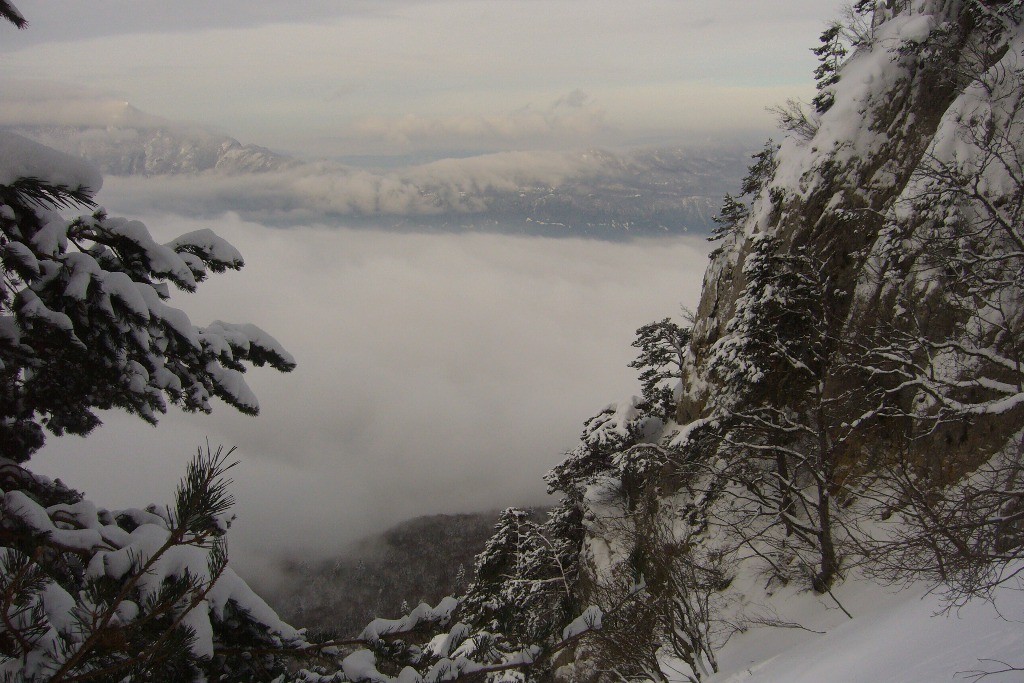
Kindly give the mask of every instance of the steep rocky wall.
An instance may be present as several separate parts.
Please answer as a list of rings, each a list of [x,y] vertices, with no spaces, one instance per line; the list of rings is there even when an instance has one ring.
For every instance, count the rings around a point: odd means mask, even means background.
[[[839,326],[831,332],[838,338],[853,338],[880,317],[890,317],[892,300],[882,297],[877,269],[887,267],[878,257],[878,238],[906,198],[943,122],[956,114],[955,106],[975,76],[1006,58],[1013,32],[993,44],[986,44],[968,2],[949,0],[919,0],[915,2],[878,3],[865,44],[856,47],[842,69],[835,91],[835,105],[819,116],[808,108],[808,118],[816,130],[809,139],[790,131],[780,144],[775,173],[751,203],[748,219],[726,239],[709,264],[695,318],[691,361],[677,418],[681,424],[701,416],[709,395],[716,390],[705,363],[713,345],[722,337],[746,283],[742,270],[753,238],[766,233],[779,239],[783,249],[806,247],[827,268],[831,289],[828,303]]]

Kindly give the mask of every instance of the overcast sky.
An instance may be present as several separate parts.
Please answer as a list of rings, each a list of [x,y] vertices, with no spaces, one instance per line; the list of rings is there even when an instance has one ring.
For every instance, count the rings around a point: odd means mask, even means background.
[[[793,97],[810,96],[814,58],[808,50],[841,3],[837,0],[379,0],[366,2],[251,0],[18,0],[17,5],[32,23],[27,31],[0,27],[0,77],[54,80],[89,87],[155,115],[214,126],[245,141],[315,155],[454,153],[595,144],[626,145],[768,129],[772,120],[763,107]]]

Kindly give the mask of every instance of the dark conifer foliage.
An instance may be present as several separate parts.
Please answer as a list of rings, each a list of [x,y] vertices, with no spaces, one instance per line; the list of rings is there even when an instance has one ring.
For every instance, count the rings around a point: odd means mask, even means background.
[[[531,520],[528,511],[510,508],[500,515],[493,534],[482,553],[477,557],[473,581],[466,593],[461,612],[462,617],[479,628],[499,632],[521,643],[542,643],[557,640],[563,627],[575,617],[577,584],[579,576],[578,560],[582,535],[579,507],[566,500],[550,511],[547,523],[541,524]]]
[[[86,163],[5,131],[0,139],[4,161],[17,169],[34,169],[0,181],[0,410],[0,455],[22,463],[45,443],[44,429],[54,434],[87,434],[100,423],[96,410],[120,408],[154,424],[170,402],[190,411],[210,411],[210,399],[215,395],[244,413],[257,414],[258,402],[242,377],[246,363],[290,372],[295,360],[271,337],[253,325],[216,322],[206,327],[195,326],[182,311],[168,305],[172,287],[191,293],[209,274],[240,269],[244,263],[237,249],[207,230],[193,232],[161,245],[141,222],[110,217],[92,200],[103,179]],[[1,0],[0,17],[23,29],[28,24],[12,3]],[[60,210],[96,209],[92,214],[66,219]]]
[[[643,396],[608,405],[585,423],[579,444],[546,478],[551,490],[564,496],[544,521],[516,509],[506,510],[476,563],[467,593],[371,622],[355,637],[318,642],[278,620],[229,570],[223,548],[229,463],[223,453],[200,453],[179,491],[174,509],[106,511],[10,462],[1,465],[3,549],[0,558],[0,665],[31,680],[272,680],[311,683],[434,683],[471,680],[549,681],[560,663],[573,683],[668,679],[663,653],[674,654],[675,677],[698,683],[718,671],[717,651],[738,632],[773,620],[744,611],[749,596],[786,586],[823,592],[844,612],[831,589],[856,567],[904,583],[926,577],[965,600],[1022,578],[1023,533],[1024,306],[1024,176],[1020,1],[857,2],[852,13],[873,15],[852,56],[896,75],[847,86],[845,28],[834,24],[822,36],[814,112],[796,103],[781,113],[790,135],[781,147],[769,141],[722,212],[724,243],[710,265],[702,310],[688,329],[664,319],[639,328],[636,344]],[[256,405],[236,381],[243,362],[288,368],[289,359],[256,330],[218,323],[199,330],[164,305],[170,283],[188,291],[209,271],[240,266],[228,246],[196,234],[159,246],[140,225],[97,214],[68,222],[54,210],[89,203],[89,185],[35,174],[2,188],[4,291],[0,341],[5,439],[27,458],[46,427],[56,433],[89,431],[95,407],[120,407],[151,419],[168,398],[198,410],[215,394],[246,410]],[[57,381],[71,382],[73,405],[55,405]],[[893,45],[871,44],[875,29]],[[940,21],[920,21],[922,7]]]
[[[690,329],[674,323],[669,317],[640,327],[636,332],[636,339],[632,346],[640,351],[637,357],[629,366],[641,371],[639,377],[642,388],[642,396],[646,406],[655,414],[666,416],[674,413],[676,404],[674,393],[675,385],[679,382],[686,361],[685,357],[690,339]]]
[[[0,18],[8,21],[20,29],[24,29],[28,26],[28,22],[16,7],[8,0],[0,0]]]
[[[813,107],[791,102],[777,111],[788,137],[781,147],[770,142],[757,156],[738,194],[726,196],[713,239],[721,239],[705,278],[704,293],[676,377],[658,373],[655,353],[638,360],[659,392],[670,386],[680,409],[667,413],[646,400],[612,404],[587,422],[580,444],[549,476],[549,484],[582,500],[588,539],[616,548],[615,557],[603,556],[590,589],[601,605],[631,605],[606,618],[591,670],[662,680],[666,675],[647,646],[660,636],[690,668],[683,675],[699,682],[714,668],[716,643],[728,641],[729,631],[717,631],[715,594],[728,591],[729,573],[715,571],[720,554],[763,571],[769,589],[794,582],[829,595],[836,583],[866,569],[894,581],[934,580],[958,603],[1007,584],[1019,586],[1024,517],[1018,496],[1022,479],[1021,302],[1022,111],[1021,2],[912,3],[860,1],[821,35]],[[680,599],[683,629],[660,623],[655,605]],[[706,569],[711,599],[681,589],[700,585],[695,569]],[[663,592],[658,581],[677,572],[691,578]],[[656,322],[640,336],[652,347]]]
[[[741,182],[740,190],[742,196],[749,196],[753,199],[759,198],[763,189],[773,176],[778,164],[777,156],[780,146],[770,138],[760,151],[752,155],[753,162],[749,167],[748,172]]]
[[[194,326],[184,313],[168,304],[172,286],[184,292],[192,292],[209,274],[242,268],[243,260],[235,248],[206,229],[185,235],[161,245],[141,222],[107,216],[103,209],[68,221],[57,210],[93,207],[93,188],[33,178],[20,178],[0,187],[0,260],[4,275],[0,290],[0,438],[3,456],[22,462],[44,442],[44,433],[85,435],[100,423],[96,409],[121,408],[154,424],[170,402],[190,411],[211,411],[210,398],[217,396],[244,413],[256,414],[259,404],[242,377],[246,363],[290,371],[295,361],[272,337],[253,325],[216,322],[205,327]],[[48,159],[55,173],[66,173],[65,163],[86,180],[93,178],[81,163],[6,132],[4,142],[8,154],[38,154]]]
[[[10,463],[0,466],[0,481],[7,492],[2,503],[0,563],[0,666],[10,681],[188,681],[201,680],[246,681],[285,674],[291,658],[278,651],[293,641],[302,642],[297,632],[276,618],[228,567],[225,536],[233,499],[228,491],[231,451],[199,451],[177,491],[173,508],[128,509],[117,511],[98,509],[76,492]]]
[[[723,200],[723,204],[719,212],[713,219],[715,226],[708,237],[708,241],[728,241],[735,238],[738,231],[749,214],[749,208],[746,204],[730,194],[726,194]],[[709,254],[709,258],[714,258],[725,245],[718,247]]]
[[[757,509],[769,526],[780,524],[788,536],[799,538],[816,557],[817,570],[807,572],[814,586],[824,592],[838,574],[840,559],[834,536],[835,497],[843,491],[842,482],[850,474],[837,468],[839,448],[849,432],[841,418],[842,397],[828,395],[827,388],[836,381],[839,364],[832,333],[836,326],[830,315],[828,265],[799,248],[782,249],[779,241],[762,235],[754,239],[743,270],[747,283],[737,303],[736,313],[727,330],[727,336],[714,347],[709,366],[722,386],[718,407],[725,451],[736,460],[730,475],[762,502]],[[758,524],[750,524],[751,533],[757,534]],[[808,568],[812,561],[800,560]]]
[[[840,80],[839,71],[848,52],[843,43],[843,28],[841,24],[835,23],[825,30],[820,37],[821,45],[811,50],[819,59],[819,64],[814,73],[818,93],[812,101],[815,110],[819,115],[824,113],[832,107],[835,101],[833,86]]]

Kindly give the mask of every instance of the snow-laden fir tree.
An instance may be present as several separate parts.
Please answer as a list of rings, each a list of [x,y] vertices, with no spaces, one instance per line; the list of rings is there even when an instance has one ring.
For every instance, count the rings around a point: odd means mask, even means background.
[[[746,218],[748,213],[748,206],[739,199],[730,194],[726,194],[718,214],[712,218],[715,225],[708,238],[709,241],[718,241],[734,236],[736,231]]]
[[[7,0],[0,0],[0,18],[8,21],[13,24],[18,28],[26,28],[28,24],[25,18],[13,4]]]
[[[35,475],[9,460],[0,464],[0,513],[0,679],[13,682],[141,681],[262,680],[287,673],[291,650],[309,646],[299,632],[283,622],[227,565],[225,534],[233,500],[227,490],[230,451],[200,452],[190,465],[171,506],[116,510],[102,509],[60,483]]]
[[[564,629],[578,614],[580,545],[583,531],[578,503],[565,499],[550,511],[542,524],[527,511],[511,508],[501,513],[492,537],[477,558],[472,580],[460,604],[459,617],[475,628],[501,634],[510,641],[521,644],[551,644],[560,641]],[[528,680],[545,680],[550,673],[550,666],[538,666],[527,674]]]
[[[830,330],[834,329],[827,264],[796,247],[783,252],[778,240],[760,234],[754,238],[743,269],[746,283],[724,337],[713,346],[707,366],[722,389],[714,404],[723,442],[721,450],[730,462],[727,477],[734,477],[752,497],[750,524],[740,525],[752,536],[764,533],[763,539],[773,539],[772,526],[781,525],[787,538],[794,537],[816,556],[814,571],[807,560],[802,558],[803,570],[818,590],[826,590],[840,570],[832,517],[849,472],[839,466],[843,442],[850,432],[843,421],[846,397],[831,394],[840,372],[841,358]],[[782,552],[801,553],[780,538]]]
[[[243,377],[246,364],[291,370],[296,363],[277,341],[254,325],[216,321],[204,327],[194,325],[185,313],[169,303],[173,290],[192,292],[211,274],[242,268],[244,259],[234,247],[209,230],[194,231],[161,244],[140,221],[108,216],[94,201],[103,179],[89,164],[8,132],[0,132],[0,347],[0,455],[22,463],[44,444],[45,433],[85,435],[100,423],[96,410],[120,408],[154,424],[171,402],[188,411],[211,411],[211,399],[216,396],[244,413],[257,414],[259,403]],[[28,24],[12,3],[0,4],[0,16],[21,28]],[[69,218],[61,212],[83,209],[92,213]]]
[[[709,241],[723,240],[724,244],[709,255],[712,259],[736,239],[743,224],[749,216],[749,206],[747,201],[757,200],[774,171],[777,163],[775,156],[779,147],[770,138],[761,150],[751,156],[753,162],[748,168],[747,175],[742,179],[739,197],[728,193],[724,197],[722,207],[713,219],[715,226],[709,236]]]

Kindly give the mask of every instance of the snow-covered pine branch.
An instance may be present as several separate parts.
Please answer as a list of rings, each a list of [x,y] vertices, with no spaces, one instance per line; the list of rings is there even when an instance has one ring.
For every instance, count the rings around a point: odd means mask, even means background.
[[[268,670],[283,673],[286,659],[274,654],[235,659],[218,652],[221,644],[245,642],[254,648],[279,649],[304,645],[301,634],[286,624],[228,567],[224,538],[231,502],[225,473],[233,466],[228,450],[199,451],[179,487],[174,508],[105,510],[60,484],[35,475],[9,460],[0,464],[3,491],[0,508],[0,674],[21,681],[146,680],[203,680],[211,674],[261,678]]]
[[[120,408],[155,423],[171,402],[188,411],[210,412],[214,395],[247,414],[257,414],[260,405],[242,375],[248,363],[289,372],[296,363],[275,339],[254,325],[217,322],[205,327],[195,325],[183,311],[169,304],[171,286],[189,293],[211,273],[241,269],[244,260],[236,249],[207,229],[190,233],[162,245],[140,221],[108,217],[103,210],[68,220],[57,210],[93,206],[92,198],[103,182],[88,164],[7,132],[0,132],[0,260],[3,272],[0,301],[0,455],[23,462],[44,443],[44,428],[55,434],[85,434],[99,424],[96,409]]]

